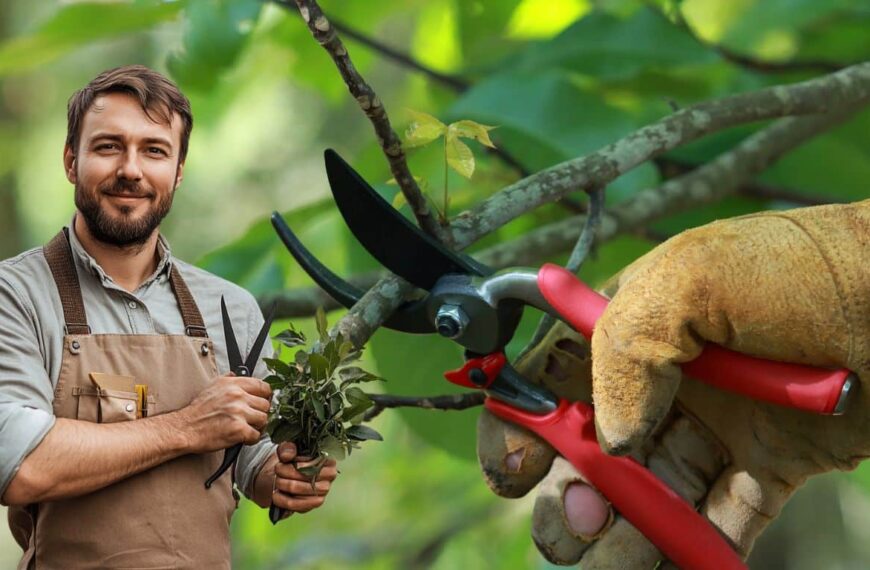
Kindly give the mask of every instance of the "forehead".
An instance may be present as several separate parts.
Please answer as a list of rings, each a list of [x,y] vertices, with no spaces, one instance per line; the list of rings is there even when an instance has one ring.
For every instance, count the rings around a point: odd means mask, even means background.
[[[151,112],[153,119],[143,110],[137,98],[123,93],[109,93],[98,96],[83,117],[81,132],[81,139],[85,141],[93,137],[109,134],[130,139],[159,138],[167,138],[175,147],[180,145],[182,126],[181,117],[176,113],[172,114],[171,125],[160,121],[160,116]]]

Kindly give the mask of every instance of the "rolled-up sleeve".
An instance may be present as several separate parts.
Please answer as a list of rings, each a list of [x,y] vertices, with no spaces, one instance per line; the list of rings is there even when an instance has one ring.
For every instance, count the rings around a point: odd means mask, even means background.
[[[37,326],[32,307],[20,293],[6,280],[0,277],[0,497],[5,492],[9,483],[17,472],[25,457],[36,447],[54,424],[55,418],[52,412],[52,390],[51,381],[46,369],[37,333]]]
[[[255,481],[266,461],[276,450],[277,446],[271,442],[269,435],[264,433],[260,440],[257,444],[244,446],[238,458],[235,470],[236,483],[238,487],[248,499],[252,498]],[[248,321],[248,343],[246,355],[249,352],[264,321],[255,299],[251,295],[250,299],[251,307],[251,316]],[[257,378],[264,378],[270,373],[261,358],[253,372],[253,376]],[[262,357],[275,357],[271,342],[268,338],[261,353]]]

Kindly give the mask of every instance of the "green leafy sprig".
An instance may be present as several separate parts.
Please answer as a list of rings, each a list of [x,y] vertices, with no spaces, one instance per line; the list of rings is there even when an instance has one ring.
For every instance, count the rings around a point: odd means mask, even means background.
[[[384,380],[352,364],[360,359],[361,353],[340,335],[329,337],[325,313],[319,308],[315,318],[320,341],[314,343],[310,350],[300,349],[296,351],[293,360],[287,361],[280,358],[263,359],[273,374],[264,379],[274,390],[273,403],[266,430],[274,443],[290,441],[295,442],[298,456],[311,458],[312,464],[297,469],[314,482],[328,458],[343,459],[364,440],[382,440],[382,436],[375,430],[362,424],[363,415],[374,403],[358,384]],[[307,344],[305,335],[291,326],[274,337],[283,347],[296,348]]]
[[[444,141],[444,177],[443,194],[441,206],[429,195],[428,184],[420,178],[414,177],[423,193],[428,197],[439,216],[439,221],[445,226],[448,222],[448,210],[450,202],[448,190],[448,167],[469,180],[474,172],[476,163],[471,148],[459,139],[461,138],[472,139],[490,148],[496,148],[487,133],[497,127],[482,124],[469,120],[460,120],[448,125],[429,114],[408,109],[412,119],[405,133],[404,148],[408,150],[423,147],[443,137]],[[398,193],[393,202],[393,206],[398,209],[406,203],[404,194]],[[392,178],[388,183],[396,183]]]

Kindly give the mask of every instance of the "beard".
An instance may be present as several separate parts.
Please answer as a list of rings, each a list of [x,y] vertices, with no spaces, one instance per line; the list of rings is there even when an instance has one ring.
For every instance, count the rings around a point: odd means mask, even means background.
[[[118,179],[98,186],[94,192],[77,183],[75,187],[74,201],[77,208],[82,215],[91,234],[95,239],[105,244],[123,248],[134,248],[143,245],[153,233],[170,210],[175,192],[170,192],[161,198],[152,188],[143,187],[140,183]],[[119,206],[120,216],[110,213],[100,205],[100,196],[104,193],[144,197],[150,200],[149,211],[135,219],[131,215],[135,208],[129,206]]]

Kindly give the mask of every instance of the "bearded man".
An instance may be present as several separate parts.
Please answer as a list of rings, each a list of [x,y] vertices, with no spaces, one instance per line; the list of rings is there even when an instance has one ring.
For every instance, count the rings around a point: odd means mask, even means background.
[[[254,298],[242,288],[173,257],[159,227],[180,185],[193,121],[189,101],[171,81],[146,67],[130,65],[104,72],[70,98],[63,162],[67,178],[74,185],[76,211],[71,222],[50,243],[0,263],[0,496],[9,509],[10,529],[24,552],[19,568],[230,568],[229,524],[241,493],[265,509],[273,503],[292,514],[321,506],[337,473],[334,461],[323,470],[315,489],[292,466],[296,453],[292,443],[275,447],[263,434],[272,395],[261,363],[250,378],[230,375],[219,307],[222,295],[239,333],[239,347],[250,349],[264,320]],[[224,448],[246,443],[235,467],[207,490],[203,483],[221,462]]]

